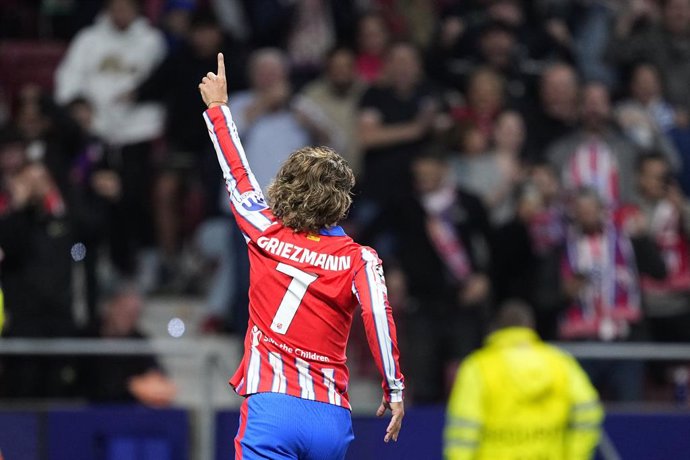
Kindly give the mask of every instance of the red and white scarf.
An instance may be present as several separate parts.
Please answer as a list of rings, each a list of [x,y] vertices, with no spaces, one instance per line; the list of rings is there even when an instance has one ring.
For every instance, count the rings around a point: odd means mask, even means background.
[[[442,260],[455,281],[463,283],[472,272],[472,266],[465,247],[454,223],[452,216],[457,197],[455,189],[449,185],[439,191],[427,194],[422,197],[422,205],[426,213],[426,229],[430,240],[435,248],[438,255]]]
[[[586,285],[566,313],[560,328],[562,339],[598,339],[607,341],[625,338],[628,334],[630,324],[639,321],[641,314],[638,278],[632,246],[628,238],[612,225],[608,225],[602,232],[594,234],[584,234],[571,227],[566,238],[567,252],[563,262],[563,274],[566,279],[581,275],[586,281]]]

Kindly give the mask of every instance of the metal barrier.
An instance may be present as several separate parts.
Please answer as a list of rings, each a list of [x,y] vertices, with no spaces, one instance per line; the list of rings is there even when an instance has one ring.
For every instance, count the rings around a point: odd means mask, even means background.
[[[147,340],[131,339],[36,339],[13,338],[11,339],[0,339],[0,355],[46,355],[50,356],[65,355],[149,355],[183,357],[195,360],[201,364],[202,370],[201,375],[203,388],[202,399],[199,409],[199,424],[196,439],[199,460],[213,460],[215,441],[215,417],[212,387],[214,372],[220,362],[220,352],[214,341],[183,339],[151,339]]]
[[[203,395],[199,410],[199,424],[197,432],[196,443],[199,460],[213,460],[215,441],[215,417],[212,387],[215,370],[220,366],[222,349],[218,348],[218,342],[211,339],[194,340],[190,339],[153,339],[145,340],[123,339],[34,339],[13,338],[0,340],[0,355],[151,355],[181,357],[197,360],[202,367],[201,377],[203,388]],[[575,358],[588,359],[651,360],[690,360],[690,344],[618,343],[592,343],[588,342],[574,343],[559,342],[553,344],[571,353]],[[605,458],[617,458],[610,454]]]

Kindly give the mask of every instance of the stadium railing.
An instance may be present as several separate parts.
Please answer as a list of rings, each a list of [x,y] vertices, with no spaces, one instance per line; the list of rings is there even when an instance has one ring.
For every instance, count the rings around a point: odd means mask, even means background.
[[[69,339],[65,338],[49,339],[0,338],[0,355],[44,355],[48,356],[123,355],[139,356],[144,355],[166,356],[192,359],[201,365],[200,380],[202,387],[202,398],[198,408],[199,414],[195,443],[198,460],[213,460],[215,441],[215,407],[213,399],[213,378],[221,362],[220,358],[222,351],[218,349],[217,343],[212,341],[176,339]]]

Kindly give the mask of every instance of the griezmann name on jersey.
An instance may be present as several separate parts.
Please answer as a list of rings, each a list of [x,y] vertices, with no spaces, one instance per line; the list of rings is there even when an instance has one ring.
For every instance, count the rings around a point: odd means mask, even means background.
[[[349,377],[345,351],[355,308],[360,303],[368,342],[383,380],[384,397],[390,402],[402,401],[404,381],[400,368],[395,325],[392,318],[381,261],[374,250],[357,244],[339,227],[323,229],[317,234],[299,232],[284,226],[272,213],[249,166],[228,106],[210,108],[203,114],[224,175],[233,213],[247,242],[250,262],[249,321],[243,358],[230,383],[241,396],[265,392],[280,393],[350,408],[347,390]]]

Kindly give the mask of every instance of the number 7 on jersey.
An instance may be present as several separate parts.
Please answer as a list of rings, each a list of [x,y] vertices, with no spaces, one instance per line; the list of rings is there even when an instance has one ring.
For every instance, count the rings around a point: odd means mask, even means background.
[[[271,328],[275,332],[282,335],[286,334],[292,322],[301,302],[305,295],[310,284],[316,280],[318,276],[307,273],[292,266],[282,263],[278,263],[276,270],[291,277],[292,279],[272,321]]]

